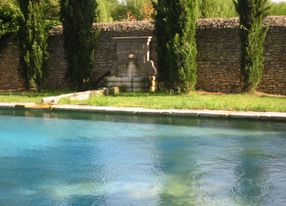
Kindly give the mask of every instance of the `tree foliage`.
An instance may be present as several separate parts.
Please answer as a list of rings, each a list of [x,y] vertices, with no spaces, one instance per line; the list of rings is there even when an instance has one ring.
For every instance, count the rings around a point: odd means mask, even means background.
[[[232,17],[237,16],[236,10],[232,0],[200,0],[200,13],[202,18],[211,18]]]
[[[115,21],[119,21],[142,20],[151,20],[153,16],[154,10],[152,2],[152,0],[126,0],[125,2],[121,3],[117,3],[117,5],[113,7],[112,16]]]
[[[20,15],[21,17],[20,11],[17,5],[16,6],[13,2],[7,1],[3,1],[0,5],[0,44],[7,37],[17,34],[18,31],[20,27]]]
[[[263,20],[268,14],[270,8],[268,0],[236,0],[235,3],[236,9],[239,15],[240,21],[240,28],[241,50],[241,71],[243,75],[244,79],[244,90],[248,92],[254,92],[260,82],[262,75],[264,65],[263,63],[264,59],[263,55],[264,47],[263,49],[265,39],[267,32],[267,28],[263,27]]]
[[[111,14],[112,13],[111,9],[111,7],[112,9],[110,0],[97,0],[96,16],[95,21],[98,22],[112,22],[113,20]]]
[[[271,6],[271,15],[278,16],[285,16],[286,14],[286,2],[283,2],[279,3],[273,3]]]
[[[46,76],[47,78],[46,62],[48,58],[47,45],[47,37],[45,29],[44,4],[42,0],[19,0],[19,4],[21,9],[22,15],[21,27],[20,34],[20,40],[22,51],[23,61],[23,67],[24,69],[23,74],[25,78],[26,82],[26,86],[28,89],[33,88],[40,90],[44,87]]]
[[[92,67],[92,63],[94,55],[94,36],[92,32],[92,25],[95,14],[96,4],[95,0],[61,0],[61,20],[63,24],[64,45],[65,53],[66,58],[68,62],[68,71],[66,77],[70,81],[72,89],[81,90],[85,89],[90,79],[90,72]]]
[[[52,20],[59,20],[60,16],[60,4],[59,0],[45,0],[45,10],[47,19]]]
[[[157,45],[159,77],[160,80],[165,82],[167,87],[171,88],[175,88],[179,87],[185,91],[188,91],[195,88],[197,76],[196,71],[196,56],[197,52],[196,47],[195,33],[196,33],[197,1],[189,0],[158,0],[158,3],[154,5],[156,10],[155,25],[155,31],[157,39]]]

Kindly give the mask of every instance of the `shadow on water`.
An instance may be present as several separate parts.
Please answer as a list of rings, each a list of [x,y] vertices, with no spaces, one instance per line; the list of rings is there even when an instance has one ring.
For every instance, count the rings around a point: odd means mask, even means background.
[[[204,193],[201,189],[202,179],[202,172],[196,159],[198,155],[197,147],[194,147],[194,145],[185,139],[184,139],[179,143],[175,141],[176,136],[175,138],[165,140],[158,143],[157,148],[158,151],[161,151],[160,156],[160,169],[163,175],[162,182],[163,182],[162,189],[161,194],[160,192],[161,205],[195,205],[200,202],[203,198]]]
[[[268,180],[268,174],[267,167],[265,164],[268,158],[267,153],[261,145],[260,139],[258,138],[254,141],[249,140],[251,139],[244,138],[244,140],[240,142],[240,155],[237,157],[239,162],[236,167],[235,172],[236,179],[236,183],[231,193],[233,197],[238,204],[260,205],[267,205],[271,204],[271,191],[272,187]]]
[[[282,129],[286,132],[285,122],[278,122],[262,120],[248,120],[215,118],[197,117],[178,117],[155,115],[146,115],[144,114],[134,115],[118,113],[108,113],[100,112],[96,113],[90,112],[68,111],[54,111],[40,110],[18,109],[0,109],[0,115],[13,116],[19,116],[39,118],[56,119],[71,119],[78,120],[97,121],[120,122],[127,122],[145,124],[157,124],[178,125],[183,126],[181,125],[190,126],[195,125],[197,126],[218,128],[216,127],[225,128],[250,129],[265,130],[267,131],[276,127],[280,130]]]

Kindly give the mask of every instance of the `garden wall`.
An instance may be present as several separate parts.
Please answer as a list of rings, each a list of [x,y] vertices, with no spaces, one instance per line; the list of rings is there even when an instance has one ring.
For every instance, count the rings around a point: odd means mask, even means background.
[[[238,19],[203,19],[198,22],[197,38],[198,54],[198,78],[197,89],[201,90],[217,92],[240,92],[242,87],[241,77],[239,68],[240,50]],[[265,67],[261,84],[259,86],[259,91],[269,93],[286,95],[286,17],[270,17],[265,21],[269,26],[269,32],[265,44]],[[97,45],[96,60],[93,67],[92,79],[96,80],[111,69],[116,57],[116,44],[111,38],[117,36],[138,36],[153,35],[154,28],[152,24],[147,22],[122,22],[124,23],[104,24],[97,24],[93,27],[101,29]],[[49,44],[50,59],[48,63],[49,71],[48,86],[52,89],[62,89],[68,86],[64,79],[67,68],[63,48],[62,29],[59,27],[50,31]],[[19,53],[15,43],[11,42],[0,52],[0,89],[15,89],[23,87],[23,83],[20,77],[19,70]],[[151,48],[151,59],[156,62],[156,41],[153,37]]]
[[[21,77],[20,71],[19,50],[16,41],[11,40],[11,41],[6,42],[5,46],[1,49],[0,50],[0,91],[3,90],[8,90],[12,89],[13,90],[22,89],[24,85],[24,83]]]

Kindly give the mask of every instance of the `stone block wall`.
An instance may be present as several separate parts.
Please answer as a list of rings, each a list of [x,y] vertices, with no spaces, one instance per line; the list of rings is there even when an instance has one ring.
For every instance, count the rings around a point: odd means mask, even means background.
[[[61,34],[62,33],[53,33],[49,36],[48,43],[49,47],[48,49],[49,55],[49,59],[47,63],[48,65],[48,75],[47,84],[50,89],[63,89],[68,88],[68,84],[66,80],[65,81],[65,76],[67,72],[67,62],[65,58],[63,44],[63,38]]]
[[[231,28],[222,28],[224,29],[216,28],[199,28],[197,32],[197,45],[198,53],[197,60],[198,72],[197,89],[215,92],[219,92],[236,93],[241,91],[242,87],[242,80],[240,72],[240,56],[239,35],[239,31],[235,29]]]
[[[197,39],[198,55],[197,59],[198,65],[198,78],[197,89],[207,91],[233,93],[242,91],[242,77],[240,73],[240,45],[238,23],[238,19],[234,18],[229,19],[202,19],[198,21]],[[269,93],[286,95],[286,16],[282,17],[268,17],[265,22],[269,26],[269,30],[265,44],[265,66],[262,81],[259,86],[259,91]],[[154,26],[149,22],[120,22],[122,23],[104,24],[94,24],[94,30],[100,29],[100,33],[94,32],[98,35],[97,49],[95,55],[96,57],[93,65],[92,80],[97,80],[108,71],[111,70],[113,63],[116,59],[116,43],[111,39],[114,37],[139,36],[153,36]],[[67,70],[67,64],[65,60],[63,48],[62,29],[59,27],[50,31],[49,44],[50,59],[48,63],[49,71],[48,86],[53,89],[61,89],[69,87],[64,78]],[[0,90],[19,88],[23,85],[19,72],[19,52],[15,43],[11,42],[1,51],[0,62]],[[156,49],[156,39],[153,37],[151,44],[151,58],[156,64],[157,60]]]
[[[260,85],[259,86],[259,90],[268,93],[282,94],[286,95],[286,26],[275,26],[271,26],[268,33],[265,44],[265,59],[263,77]],[[286,21],[284,21],[285,25],[286,25]]]
[[[3,90],[16,90],[23,89],[24,85],[20,71],[19,48],[18,50],[17,42],[15,40],[11,40],[8,42],[6,42],[0,51],[0,91]]]
[[[241,73],[240,72],[240,51],[239,26],[239,21],[235,18],[228,19],[203,19],[199,20],[197,34],[198,58],[197,56],[198,66],[198,78],[197,89],[216,92],[223,92],[232,93],[241,92],[243,86]],[[263,76],[262,80],[258,88],[259,91],[267,93],[280,94],[286,94],[286,57],[285,53],[286,47],[286,17],[270,17],[266,19],[265,24],[269,26],[269,31],[264,45],[265,49],[264,56],[265,56]]]

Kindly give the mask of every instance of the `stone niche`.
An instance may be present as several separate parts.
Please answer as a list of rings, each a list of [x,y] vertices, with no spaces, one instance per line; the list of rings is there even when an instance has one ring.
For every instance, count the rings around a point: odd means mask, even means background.
[[[111,72],[111,76],[106,77],[104,81],[107,87],[119,87],[129,92],[145,91],[143,92],[151,91],[155,91],[156,87],[155,81],[156,79],[157,71],[154,65],[153,61],[150,60],[150,43],[153,37],[149,36],[137,36],[133,37],[114,37],[113,39],[116,43],[117,51],[116,55],[116,59],[113,65]]]

